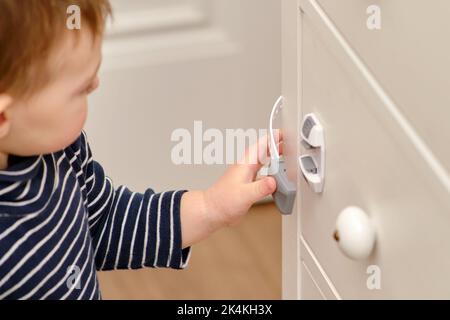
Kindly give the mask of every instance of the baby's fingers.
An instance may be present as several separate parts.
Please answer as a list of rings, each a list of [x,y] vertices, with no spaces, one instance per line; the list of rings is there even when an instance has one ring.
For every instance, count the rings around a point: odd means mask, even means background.
[[[249,201],[251,205],[258,201],[263,199],[267,196],[272,194],[276,189],[276,180],[272,177],[265,177],[248,184],[244,186],[244,194],[249,197]]]

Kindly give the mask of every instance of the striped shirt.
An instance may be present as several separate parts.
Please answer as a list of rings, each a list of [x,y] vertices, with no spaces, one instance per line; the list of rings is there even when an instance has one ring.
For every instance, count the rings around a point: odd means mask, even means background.
[[[146,267],[182,269],[188,265],[191,248],[182,249],[180,214],[181,197],[185,190],[156,193],[150,188],[143,193],[132,192],[125,185],[115,188],[99,163],[94,160],[84,131],[81,136],[72,144],[64,150],[50,154],[30,157],[9,156],[9,167],[0,172],[0,299],[101,299],[96,270],[135,269]]]

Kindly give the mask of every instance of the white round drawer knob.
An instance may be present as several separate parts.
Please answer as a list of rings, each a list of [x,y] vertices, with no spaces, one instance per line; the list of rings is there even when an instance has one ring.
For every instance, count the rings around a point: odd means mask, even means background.
[[[366,213],[360,208],[351,206],[344,209],[339,215],[337,219],[334,237],[343,253],[350,258],[356,260],[363,260],[370,256],[374,246],[376,237],[374,226]]]

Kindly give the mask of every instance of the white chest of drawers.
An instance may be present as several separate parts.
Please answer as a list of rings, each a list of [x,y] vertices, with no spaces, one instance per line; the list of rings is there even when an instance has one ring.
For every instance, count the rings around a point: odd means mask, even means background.
[[[286,156],[290,178],[299,182],[295,213],[283,219],[283,298],[363,299],[418,298],[450,298],[450,39],[449,0],[399,0],[288,0],[283,2],[283,92],[285,103],[283,125],[286,135]],[[326,159],[325,187],[321,195],[313,192],[298,169],[297,157],[307,152],[300,143],[299,127],[304,114],[313,113],[320,119],[325,131]],[[368,259],[353,260],[344,255],[333,238],[337,216],[347,206],[357,206],[367,213],[376,231],[376,245]],[[370,15],[369,5],[380,9],[380,29],[368,29],[366,22]]]

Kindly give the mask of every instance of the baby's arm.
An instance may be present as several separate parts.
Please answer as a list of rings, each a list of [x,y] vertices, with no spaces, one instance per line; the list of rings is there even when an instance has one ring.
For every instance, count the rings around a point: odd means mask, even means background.
[[[147,189],[144,193],[131,192],[128,188],[121,186],[115,189],[110,179],[106,177],[102,166],[94,160],[85,135],[83,131],[81,139],[81,157],[85,158],[86,204],[88,211],[88,221],[92,242],[93,252],[97,270],[126,269],[133,269],[145,267],[163,267],[179,269],[186,267],[190,253],[190,248],[182,249],[180,214],[180,202],[185,190],[156,193],[151,189]]]
[[[171,191],[157,194],[151,189],[146,190],[144,194],[132,192],[124,186],[114,189],[111,180],[105,176],[103,169],[93,158],[84,132],[82,138],[87,153],[86,164],[87,201],[89,226],[92,237],[96,266],[98,270],[150,267],[167,267],[179,269],[186,267],[190,253],[190,246],[204,239],[222,227],[235,224],[247,213],[252,204],[273,193],[276,188],[276,182],[271,176],[255,181],[256,175],[262,164],[256,160],[264,158],[261,154],[267,154],[267,138],[262,139],[247,150],[243,160],[238,164],[229,167],[223,176],[209,189],[202,191]]]

